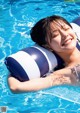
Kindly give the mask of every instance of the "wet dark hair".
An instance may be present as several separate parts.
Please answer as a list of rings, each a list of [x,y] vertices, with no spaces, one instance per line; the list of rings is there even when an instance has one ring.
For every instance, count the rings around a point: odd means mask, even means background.
[[[61,20],[72,28],[72,27],[68,21],[62,17],[61,16],[53,15],[54,16],[50,16],[42,19],[37,22],[34,26],[34,28],[33,26],[30,32],[30,33],[32,40],[41,46],[45,45],[47,43],[46,40],[47,35],[48,37],[52,36],[51,31],[51,27],[50,26],[51,22],[59,20]]]

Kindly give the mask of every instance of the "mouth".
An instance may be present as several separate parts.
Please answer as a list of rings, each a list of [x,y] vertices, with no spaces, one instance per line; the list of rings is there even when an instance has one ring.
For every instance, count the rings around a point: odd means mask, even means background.
[[[69,38],[65,40],[62,44],[62,46],[64,46],[70,43],[73,39],[74,38]]]

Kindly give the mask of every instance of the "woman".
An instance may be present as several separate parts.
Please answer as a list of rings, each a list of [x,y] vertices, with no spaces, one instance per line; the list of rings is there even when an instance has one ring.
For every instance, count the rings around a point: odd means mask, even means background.
[[[36,23],[34,27],[32,28],[31,32],[31,36],[32,40],[41,46],[42,46],[50,50],[51,51],[53,51],[61,57],[64,61],[64,68],[62,69],[60,69],[54,72],[48,76],[44,78],[37,78],[29,81],[21,82],[16,79],[15,78],[10,76],[8,79],[8,81],[10,88],[13,92],[19,92],[36,91],[42,89],[47,88],[58,85],[65,84],[72,84],[74,85],[79,84],[79,80],[80,60],[80,53],[76,46],[77,41],[76,36],[73,30],[71,25],[63,18],[59,16],[54,15],[46,18],[41,19],[40,21]]]

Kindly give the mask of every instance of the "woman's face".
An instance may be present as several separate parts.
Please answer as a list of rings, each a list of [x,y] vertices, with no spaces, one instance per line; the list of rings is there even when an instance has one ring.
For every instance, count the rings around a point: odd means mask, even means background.
[[[56,52],[68,52],[68,51],[73,49],[76,45],[76,36],[72,28],[68,25],[62,21],[58,21],[60,20],[56,21],[58,22],[54,21],[52,22],[50,26],[51,26],[51,32],[52,36],[47,38],[48,46],[49,44],[50,48]]]

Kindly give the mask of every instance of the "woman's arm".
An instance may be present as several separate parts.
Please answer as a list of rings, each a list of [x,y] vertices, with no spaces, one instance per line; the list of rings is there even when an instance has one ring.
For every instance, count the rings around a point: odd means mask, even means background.
[[[72,72],[72,69],[68,68],[65,68],[54,72],[48,76],[44,78],[38,78],[23,82],[18,81],[18,80],[13,77],[10,76],[8,79],[8,81],[10,88],[13,92],[24,92],[35,91],[40,90],[46,88],[47,88],[58,85],[65,84],[75,84],[76,82],[76,78]]]

